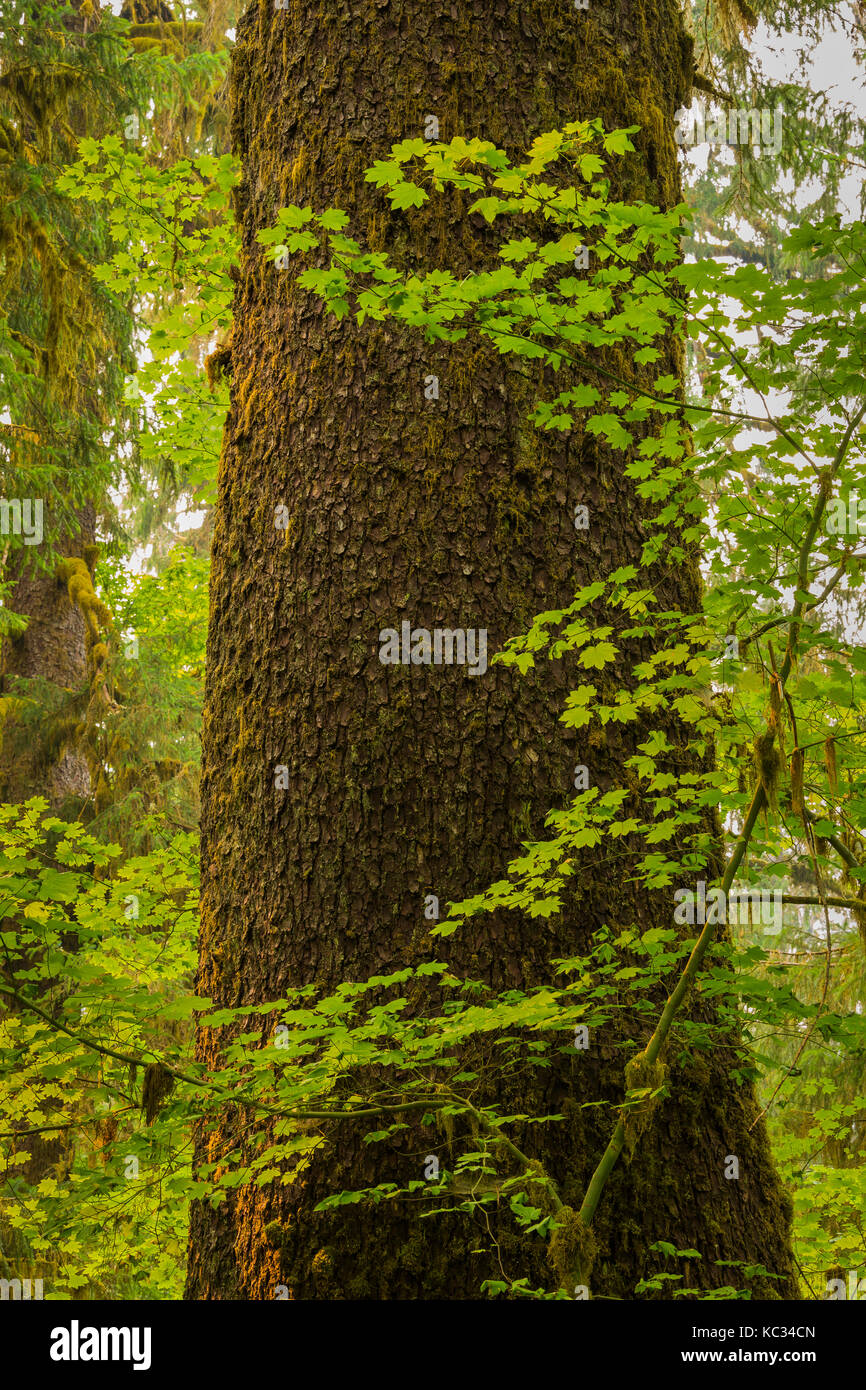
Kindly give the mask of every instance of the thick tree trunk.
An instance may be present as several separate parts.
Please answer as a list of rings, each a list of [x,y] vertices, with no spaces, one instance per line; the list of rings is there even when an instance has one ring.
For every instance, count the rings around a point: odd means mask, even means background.
[[[423,896],[455,900],[501,877],[523,839],[540,836],[546,809],[567,802],[575,762],[587,762],[594,784],[622,783],[622,763],[642,735],[620,730],[581,748],[557,720],[573,671],[548,662],[524,679],[496,666],[473,678],[461,667],[380,665],[379,629],[412,626],[487,629],[491,651],[543,609],[568,604],[576,586],[640,555],[643,508],[618,456],[588,437],[538,436],[522,422],[539,383],[471,341],[433,348],[403,329],[327,319],[318,303],[265,262],[254,236],[286,202],[345,208],[353,233],[419,264],[466,270],[482,263],[490,238],[478,218],[468,232],[457,196],[387,219],[362,170],[437,115],[441,138],[480,135],[517,152],[537,134],[576,118],[602,115],[610,128],[640,123],[639,154],[625,164],[618,193],[668,207],[680,197],[672,114],[689,91],[691,54],[675,0],[595,0],[585,13],[560,0],[359,1],[351,7],[291,0],[286,11],[259,0],[241,20],[234,63],[234,138],[245,165],[239,200],[244,246],[232,354],[233,399],[222,462],[214,546],[203,774],[203,894],[200,989],[222,1004],[268,1000],[311,980],[326,987],[427,956]],[[420,1221],[406,1205],[313,1214],[315,1203],[341,1188],[421,1177],[430,1134],[411,1127],[403,1144],[365,1146],[362,1131],[343,1127],[317,1154],[300,1186],[239,1192],[217,1210],[198,1205],[193,1216],[187,1297],[269,1299],[281,1283],[297,1298],[478,1298],[482,1279],[500,1275],[481,1228],[463,1215]],[[713,1259],[759,1260],[778,1275],[780,1296],[795,1296],[788,1232],[789,1204],[778,1184],[750,1091],[731,1082],[722,1051],[672,1067],[673,1089],[631,1163],[615,1170],[598,1216],[593,1293],[628,1298],[653,1261],[646,1247],[661,1238],[700,1250],[702,1283],[728,1282]],[[551,958],[586,950],[600,925],[672,923],[671,896],[636,892],[622,866],[584,864],[570,909],[544,926],[513,915],[475,920],[442,951],[456,968],[497,988],[549,979]],[[602,1036],[597,1045],[498,1090],[499,1103],[535,1115],[562,1113],[564,1121],[514,1135],[556,1178],[563,1200],[576,1206],[609,1136],[613,1111],[580,1104],[622,1098],[623,1054]],[[517,1237],[506,1205],[494,1228],[506,1272],[555,1288],[542,1248]],[[694,611],[700,599],[697,570],[687,567],[664,577],[660,605]],[[199,1159],[218,1155],[233,1135],[228,1120],[199,1145]],[[578,544],[572,522],[575,503],[589,504],[592,528]],[[274,530],[274,511],[283,502],[292,512],[289,532]],[[275,765],[289,766],[290,791],[274,790]],[[425,400],[425,375],[439,376],[440,400]],[[739,1157],[740,1181],[723,1176],[729,1154]],[[216,1065],[211,1037],[202,1035],[200,1056]]]

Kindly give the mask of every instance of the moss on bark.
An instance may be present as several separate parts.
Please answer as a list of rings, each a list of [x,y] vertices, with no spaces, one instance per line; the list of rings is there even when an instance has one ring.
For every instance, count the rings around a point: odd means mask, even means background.
[[[679,197],[673,113],[690,91],[691,50],[675,0],[595,1],[587,13],[555,0],[469,0],[457,7],[422,0],[292,1],[284,12],[258,0],[242,18],[234,58],[234,142],[245,169],[236,200],[244,240],[231,348],[232,404],[223,453],[215,537],[204,741],[200,989],[222,1004],[273,999],[291,986],[359,978],[431,954],[421,910],[426,892],[454,901],[501,877],[521,838],[540,838],[546,809],[567,800],[576,753],[573,735],[557,722],[573,672],[552,662],[520,679],[499,666],[472,681],[458,668],[382,667],[377,633],[407,617],[416,625],[487,628],[492,650],[540,610],[569,602],[576,586],[634,559],[645,541],[644,510],[619,456],[581,432],[536,440],[523,421],[538,385],[513,364],[469,341],[432,347],[398,326],[335,321],[264,259],[255,237],[285,202],[346,208],[356,232],[414,265],[450,267],[459,275],[490,255],[490,233],[453,192],[408,215],[387,216],[362,171],[435,113],[442,138],[477,134],[517,151],[544,129],[600,114],[610,128],[641,123],[636,153],[623,162],[617,195],[671,206]],[[293,1186],[240,1190],[216,1210],[200,1204],[193,1215],[187,1297],[269,1299],[281,1283],[298,1299],[473,1299],[500,1268],[472,1217],[461,1214],[421,1221],[406,1204],[315,1213],[319,1200],[343,1188],[419,1177],[428,1134],[415,1125],[390,1144],[365,1145],[357,1127],[336,1127]],[[593,1292],[628,1299],[647,1268],[647,1246],[660,1238],[702,1251],[700,1277],[717,1286],[727,1280],[714,1258],[761,1261],[780,1275],[779,1292],[794,1296],[787,1201],[778,1183],[751,1092],[729,1080],[729,1057],[720,1049],[699,1063],[669,1061],[671,1097],[657,1105],[634,1161],[615,1170],[592,1232]],[[516,914],[485,918],[449,941],[449,960],[496,989],[548,980],[551,958],[585,950],[601,925],[671,923],[669,895],[642,893],[605,863],[584,863],[569,907],[543,927]],[[577,1209],[623,1097],[622,1052],[604,1034],[592,1048],[497,1088],[502,1109],[564,1115],[563,1123],[516,1131],[514,1140],[553,1176],[565,1205]],[[500,1262],[510,1275],[554,1287],[544,1245],[518,1237],[505,1202],[489,1216]],[[613,727],[590,745],[593,781],[618,784],[641,732]],[[701,586],[694,562],[658,576],[661,606],[695,610]],[[551,1250],[562,1269],[589,1255],[589,1238],[569,1227]],[[216,1158],[236,1136],[229,1114],[199,1143],[198,1159]],[[589,504],[593,524],[576,552],[572,517],[576,503]],[[203,1031],[198,1055],[218,1065],[217,1038]],[[724,1181],[725,1154],[739,1155],[741,1182]],[[274,765],[288,765],[291,792],[274,791]],[[423,377],[440,376],[440,402],[424,400]],[[274,531],[274,508],[288,506],[291,528]],[[656,370],[681,370],[674,347]]]

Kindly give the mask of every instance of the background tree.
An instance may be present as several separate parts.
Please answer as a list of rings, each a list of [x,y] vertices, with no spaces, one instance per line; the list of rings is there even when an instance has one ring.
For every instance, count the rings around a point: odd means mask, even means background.
[[[24,3],[7,6],[0,24],[0,341],[4,359],[0,398],[6,422],[0,428],[0,475],[4,497],[34,501],[43,508],[44,533],[32,547],[14,533],[3,535],[2,680],[0,770],[3,796],[13,804],[44,793],[55,810],[91,822],[127,799],[135,802],[116,811],[111,827],[143,840],[149,833],[141,810],[167,797],[160,786],[181,768],[178,751],[186,755],[186,782],[195,781],[197,700],[192,718],[184,711],[179,686],[189,703],[187,665],[203,659],[190,602],[204,587],[201,574],[176,573],[171,597],[184,596],[183,641],[141,663],[122,657],[121,630],[132,615],[164,636],[173,630],[165,599],[152,583],[135,605],[126,586],[111,585],[135,541],[117,495],[141,501],[147,472],[162,484],[163,517],[188,482],[189,470],[162,475],[140,446],[139,422],[126,388],[135,375],[134,328],[160,307],[160,294],[136,301],[137,281],[109,282],[103,263],[119,250],[128,263],[132,246],[122,209],[137,199],[123,181],[107,195],[93,184],[84,195],[62,174],[80,147],[114,139],[116,163],[125,139],[132,150],[150,147],[153,164],[168,162],[163,140],[213,157],[213,127],[223,63],[219,55],[174,44],[173,56],[137,52],[127,24],[92,4]],[[46,1183],[67,1180],[76,1155],[68,1132],[92,1113],[87,1102],[69,1107],[69,1094],[21,1064],[20,1039],[28,1037],[28,1018],[6,994],[0,1019],[0,1033],[21,1067],[14,1096],[5,1096],[4,1115],[21,1139],[2,1213],[0,1249],[37,1273],[39,1248],[51,1250],[51,1276],[59,1278],[64,1224],[54,1221],[51,1239],[14,1221]],[[71,984],[54,976],[43,938],[29,931],[13,897],[3,905],[21,950],[4,958],[3,983],[13,990],[22,975],[40,975],[36,995],[48,1017],[63,1014]],[[100,541],[114,563],[107,578],[111,610],[93,585]],[[82,939],[69,912],[62,935],[71,958]],[[183,120],[165,120],[181,91]],[[148,142],[147,113],[164,127]],[[50,842],[38,856],[57,872]],[[120,914],[128,933],[131,908],[125,903]],[[149,737],[147,721],[159,728],[159,738]],[[159,830],[160,844],[174,832]]]
[[[122,397],[124,373],[131,366],[130,317],[94,280],[90,266],[107,244],[107,217],[84,216],[56,190],[58,169],[87,129],[118,120],[127,102],[123,49],[115,34],[91,27],[92,8],[18,4],[8,8],[0,35],[0,109],[5,157],[2,166],[2,335],[9,365],[1,385],[9,422],[4,428],[2,462],[5,497],[27,498],[43,517],[39,542],[26,544],[14,533],[3,538],[7,607],[3,645],[4,723],[2,770],[5,796],[13,801],[47,788],[53,804],[81,812],[91,797],[91,767],[82,736],[91,697],[100,703],[104,687],[102,636],[106,615],[92,588],[97,518],[111,472],[111,453],[123,437]],[[57,571],[60,560],[67,562],[68,574]]]

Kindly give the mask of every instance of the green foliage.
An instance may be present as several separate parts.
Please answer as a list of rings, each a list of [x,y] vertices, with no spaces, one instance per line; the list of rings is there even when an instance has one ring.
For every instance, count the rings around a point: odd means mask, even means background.
[[[735,111],[765,112],[773,117],[773,141],[759,143],[715,144],[704,170],[697,160],[690,169],[689,202],[695,213],[695,234],[685,243],[697,258],[724,258],[764,264],[778,279],[812,264],[808,246],[782,246],[789,231],[826,221],[851,199],[862,218],[864,210],[861,170],[866,149],[866,124],[858,105],[841,97],[836,61],[820,57],[822,44],[829,41],[862,65],[866,42],[862,8],[858,4],[842,9],[828,0],[799,0],[794,4],[765,0],[746,5],[733,0],[693,0],[692,9],[699,100],[709,121]],[[766,49],[791,53],[784,77],[769,76],[765,59]],[[775,111],[780,112],[779,142],[776,146]],[[825,81],[827,68],[834,80]]]
[[[189,982],[195,962],[197,865],[194,836],[179,834],[142,857],[122,858],[118,847],[100,842],[79,823],[64,823],[46,814],[47,804],[36,799],[23,808],[0,806],[0,906],[5,967],[1,989],[6,1007],[0,1017],[0,1109],[4,1118],[4,1216],[23,1241],[27,1265],[38,1278],[45,1273],[49,1297],[153,1298],[180,1296],[191,1149],[183,1099],[171,1102],[153,1125],[147,1127],[140,1112],[140,1076],[125,1058],[133,1054],[144,1068],[149,1057],[191,1050]],[[74,1148],[64,1146],[51,1170],[31,1190],[21,1175],[34,1139],[27,1133],[55,1123],[64,1127],[52,1134],[74,1138]]]
[[[614,665],[618,687],[612,702],[597,683],[583,682],[571,693],[562,719],[574,728],[638,721],[644,738],[630,764],[634,781],[604,794],[591,787],[547,819],[556,836],[526,847],[505,880],[455,908],[433,933],[447,937],[475,913],[510,907],[545,916],[558,910],[579,851],[599,847],[607,835],[645,849],[636,873],[648,889],[714,878],[707,816],[713,812],[741,836],[724,885],[767,883],[788,890],[787,931],[801,929],[802,907],[812,901],[829,925],[829,901],[860,921],[862,760],[859,720],[864,652],[850,641],[850,612],[863,585],[858,523],[848,526],[866,439],[863,358],[864,228],[835,217],[789,236],[784,246],[792,264],[806,248],[817,271],[776,281],[753,265],[680,264],[677,253],[684,213],[609,205],[598,159],[585,148],[602,134],[591,122],[537,140],[525,164],[512,167],[503,153],[480,141],[396,146],[367,176],[392,193],[405,185],[404,164],[420,163],[420,190],[451,184],[478,194],[470,209],[490,220],[518,215],[551,224],[555,235],[504,239],[498,254],[503,266],[457,280],[443,272],[403,274],[380,253],[369,255],[332,219],[316,218],[310,209],[283,209],[275,231],[259,234],[290,252],[327,247],[329,260],[297,277],[338,316],[395,318],[451,342],[472,331],[513,355],[540,359],[556,371],[577,368],[582,379],[535,409],[537,426],[593,431],[627,454],[626,470],[650,509],[651,535],[639,565],[675,564],[699,541],[708,580],[701,613],[660,612],[637,566],[584,586],[568,609],[539,614],[528,632],[511,640],[497,658],[527,671],[542,654],[590,672]],[[815,1002],[790,989],[761,989],[766,952],[752,949],[746,985],[749,1031],[805,1029],[795,1061],[815,1033],[858,1059],[864,1051],[861,1008],[833,1015],[826,987]],[[701,374],[698,392],[679,399],[671,377],[624,379],[596,354],[626,343],[634,362],[650,369],[668,332],[681,325],[713,367]],[[841,1250],[850,1256],[862,1242],[855,1218],[857,1186],[849,1177]],[[674,708],[694,734],[677,750],[651,716]],[[584,277],[555,275],[579,244],[589,246],[596,269]],[[540,182],[547,165],[570,159],[575,181]],[[318,225],[324,235],[282,242],[281,227]],[[756,739],[762,755],[753,769],[746,753]],[[813,1271],[821,1256],[811,1243],[805,1261]],[[806,882],[812,892],[798,903],[794,888]],[[789,961],[794,980],[800,963],[796,945]],[[765,819],[744,818],[749,802]],[[675,776],[671,762],[696,770]],[[652,654],[634,660],[635,643]],[[719,759],[706,765],[711,743]]]
[[[131,325],[125,305],[96,284],[89,267],[105,253],[108,232],[99,207],[84,215],[63,195],[58,172],[72,154],[84,123],[97,131],[119,120],[129,98],[125,54],[116,26],[110,22],[89,33],[68,6],[11,0],[0,22],[0,350],[4,365],[0,389],[0,478],[3,494],[43,499],[48,563],[59,536],[79,531],[79,509],[100,497],[111,474],[113,454],[124,447],[128,426],[122,407],[123,374],[131,362]]]
[[[104,771],[110,794],[90,827],[104,837],[120,840],[127,848],[145,851],[153,842],[154,815],[160,815],[162,827],[194,829],[197,825],[202,681],[207,627],[209,560],[180,544],[171,551],[157,574],[132,575],[121,561],[101,565],[101,590],[111,610],[119,638],[112,652],[111,669],[116,706],[102,715],[101,728],[105,750]]]
[[[137,304],[141,338],[138,370],[127,382],[126,399],[140,415],[136,435],[138,458],[145,475],[159,484],[162,508],[185,492],[198,504],[212,501],[223,423],[228,401],[227,386],[206,381],[203,359],[229,325],[233,286],[228,271],[236,252],[236,233],[228,214],[229,196],[238,176],[231,156],[204,154],[163,169],[113,135],[100,140],[81,140],[79,160],[65,171],[57,186],[71,201],[107,206],[111,235],[111,255],[93,267],[94,277],[122,302],[133,300]]]

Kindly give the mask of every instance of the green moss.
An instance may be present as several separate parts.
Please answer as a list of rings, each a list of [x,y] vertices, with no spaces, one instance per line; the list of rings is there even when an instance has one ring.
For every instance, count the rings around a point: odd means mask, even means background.
[[[641,1052],[626,1064],[624,1073],[627,1092],[649,1090],[656,1091],[664,1086],[668,1073],[668,1067],[659,1059],[651,1063],[645,1052]],[[622,1113],[626,1137],[626,1155],[631,1158],[640,1137],[646,1132],[662,1098],[657,1095],[649,1095],[635,1103],[629,1103]]]
[[[548,1262],[556,1275],[559,1287],[572,1295],[576,1285],[588,1286],[598,1251],[598,1245],[592,1229],[584,1224],[578,1212],[569,1207],[563,1207],[557,1214],[556,1227],[551,1236],[548,1251]]]

